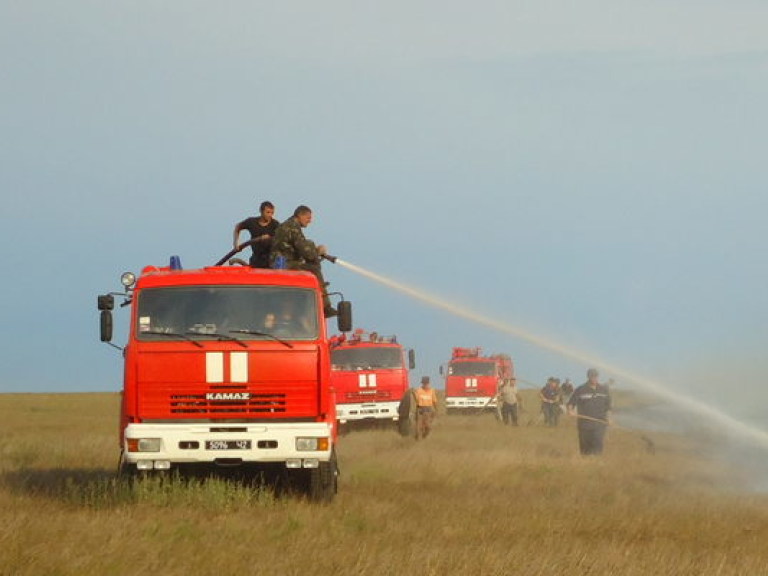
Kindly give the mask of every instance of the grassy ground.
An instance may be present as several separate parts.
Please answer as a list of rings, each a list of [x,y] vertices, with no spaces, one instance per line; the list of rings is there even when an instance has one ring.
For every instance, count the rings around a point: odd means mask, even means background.
[[[653,434],[654,454],[639,432],[611,429],[602,458],[578,457],[573,422],[565,419],[556,430],[542,427],[532,413],[523,414],[520,428],[503,428],[489,415],[440,417],[431,438],[418,443],[385,430],[354,432],[342,437],[339,449],[341,471],[340,492],[334,504],[322,506],[220,481],[198,484],[147,482],[131,488],[115,483],[118,396],[114,394],[75,394],[67,395],[0,395],[0,575],[138,574],[158,571],[166,575],[229,574],[625,574],[762,574],[768,564],[768,496],[740,490],[742,480],[734,470],[708,458],[701,446],[691,439]]]

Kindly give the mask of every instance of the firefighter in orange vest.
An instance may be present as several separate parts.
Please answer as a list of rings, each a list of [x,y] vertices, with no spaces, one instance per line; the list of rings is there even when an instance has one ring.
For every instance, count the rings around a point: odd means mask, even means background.
[[[416,424],[415,439],[426,438],[430,433],[433,421],[436,416],[438,402],[435,390],[431,388],[430,378],[424,375],[421,379],[421,387],[416,389],[414,394],[416,402]]]

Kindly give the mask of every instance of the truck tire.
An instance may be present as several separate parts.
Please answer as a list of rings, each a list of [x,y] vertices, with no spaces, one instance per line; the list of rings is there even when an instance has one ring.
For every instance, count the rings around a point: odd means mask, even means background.
[[[404,437],[407,437],[411,435],[413,431],[415,412],[412,400],[414,395],[410,389],[403,395],[398,408],[398,413],[399,417],[397,425],[399,434]]]
[[[338,476],[338,470],[335,452],[329,462],[320,462],[318,468],[309,470],[308,495],[311,502],[328,503],[332,502],[337,492]]]
[[[130,483],[134,482],[138,475],[138,472],[135,466],[128,465],[125,460],[123,451],[121,451],[120,457],[117,469],[116,477],[119,482]]]

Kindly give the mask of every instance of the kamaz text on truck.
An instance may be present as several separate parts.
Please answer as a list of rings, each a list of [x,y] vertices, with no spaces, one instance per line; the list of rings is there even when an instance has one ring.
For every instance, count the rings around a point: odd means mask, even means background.
[[[409,389],[409,369],[415,368],[415,354],[412,349],[408,351],[407,355],[395,336],[382,336],[375,332],[368,333],[358,328],[349,338],[344,335],[333,337],[331,343],[331,376],[335,393],[338,422],[342,425],[369,420],[398,422],[399,417],[398,408],[403,397]]]
[[[242,472],[274,472],[289,483],[306,491],[312,500],[331,500],[336,492],[337,470],[335,444],[337,436],[335,406],[330,379],[330,352],[323,311],[322,291],[315,276],[308,272],[221,266],[184,270],[174,256],[169,267],[146,266],[137,280],[129,272],[123,275],[124,292],[99,296],[102,341],[111,342],[114,295],[123,295],[130,308],[130,327],[127,344],[124,348],[124,376],[120,427],[121,473],[130,475],[154,472],[235,468]],[[345,332],[351,328],[351,305],[343,300],[339,305],[338,329]]]
[[[495,408],[498,389],[502,380],[514,377],[513,363],[510,356],[505,354],[495,354],[488,356],[482,355],[482,349],[478,347],[471,348],[453,347],[452,356],[445,371],[441,365],[441,372],[445,378],[445,395],[446,409],[453,412],[469,409]]]

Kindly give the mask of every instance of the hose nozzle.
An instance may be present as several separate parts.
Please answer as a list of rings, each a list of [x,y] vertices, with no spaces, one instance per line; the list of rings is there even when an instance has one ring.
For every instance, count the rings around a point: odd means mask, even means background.
[[[332,255],[326,254],[324,254],[320,257],[322,258],[331,262],[331,263],[335,263],[337,259],[337,257]]]

